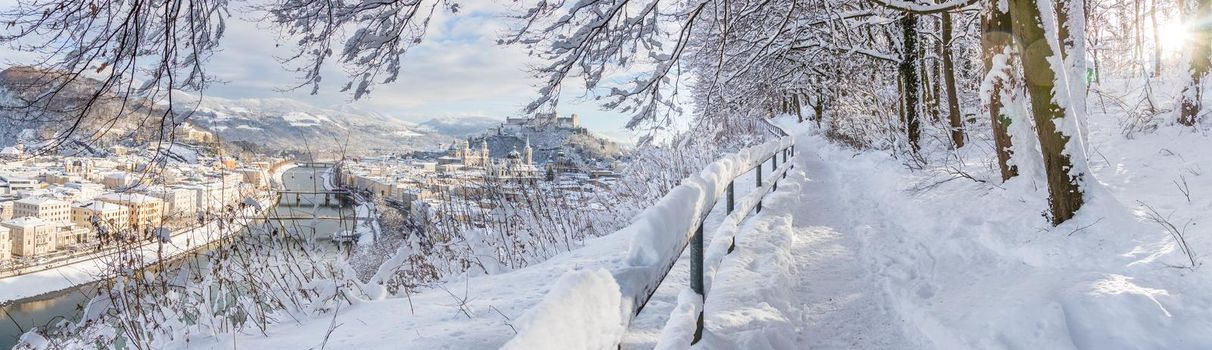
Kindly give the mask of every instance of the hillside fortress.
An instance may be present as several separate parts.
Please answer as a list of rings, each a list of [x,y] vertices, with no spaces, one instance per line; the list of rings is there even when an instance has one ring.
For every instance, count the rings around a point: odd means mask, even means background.
[[[580,129],[579,120],[579,116],[575,113],[563,118],[556,113],[549,113],[547,114],[540,114],[533,117],[511,118],[506,118],[505,123],[501,124],[498,130],[498,134],[509,135],[518,135],[527,127],[534,129],[540,130],[548,128],[567,129],[571,130]]]
[[[443,151],[435,155],[440,168],[452,171],[461,169],[482,171],[491,176],[503,178],[530,178],[546,170],[549,178],[558,173],[580,173],[592,164],[610,161],[617,151],[610,151],[610,147],[617,147],[608,141],[595,137],[579,124],[579,117],[575,113],[564,116],[553,113],[521,118],[509,118],[497,125],[486,130],[483,134],[452,143]]]

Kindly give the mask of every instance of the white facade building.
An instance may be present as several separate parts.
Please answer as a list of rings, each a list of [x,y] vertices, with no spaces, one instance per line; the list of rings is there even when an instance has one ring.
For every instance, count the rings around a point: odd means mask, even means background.
[[[12,240],[10,236],[10,230],[7,226],[0,225],[0,264],[4,263],[11,259],[12,251]]]
[[[144,191],[147,195],[161,199],[164,203],[163,209],[165,217],[191,217],[195,214],[197,206],[196,193],[189,189],[178,187],[155,187]]]
[[[12,244],[11,250],[13,255],[25,257],[31,257],[45,254],[54,251],[56,245],[54,232],[55,226],[36,217],[22,217],[6,221],[0,223],[0,225],[8,229]]]
[[[66,223],[70,222],[70,206],[67,202],[51,198],[41,197],[35,197],[33,198],[25,198],[14,202],[13,215],[14,218],[28,217],[36,217],[49,222],[62,223]]]

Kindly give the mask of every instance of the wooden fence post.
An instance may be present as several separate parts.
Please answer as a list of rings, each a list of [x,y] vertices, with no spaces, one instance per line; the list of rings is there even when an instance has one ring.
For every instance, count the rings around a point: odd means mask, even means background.
[[[691,242],[691,279],[690,283],[693,291],[700,296],[703,305],[705,305],[704,276],[704,233],[703,224],[700,222]],[[701,307],[698,311],[695,333],[691,344],[697,344],[701,339],[704,326],[704,315]]]
[[[734,210],[735,206],[734,195],[734,185],[735,179],[729,181],[730,182],[727,188],[726,215],[730,215]],[[735,234],[732,238],[728,251],[729,254],[734,251],[736,245],[735,240]]]
[[[756,189],[759,190],[762,186],[762,173],[763,163],[759,163],[759,164],[756,168]],[[760,213],[762,206],[762,200],[760,196],[758,202],[756,206],[755,212]]]
[[[778,174],[776,174],[778,171],[778,153],[773,155],[774,159],[770,164],[770,174],[775,177],[773,180],[774,184],[770,191],[778,191]]]
[[[777,176],[773,180],[772,191],[777,191],[778,187],[778,178],[776,172],[777,172],[778,158],[778,153],[776,152],[772,157],[772,167],[771,174]]]
[[[788,158],[791,157],[791,149],[789,148],[784,148],[783,151],[783,162],[784,164],[790,161],[792,161]],[[787,178],[787,172],[783,172],[783,178]],[[787,170],[791,170],[791,168],[787,168]]]

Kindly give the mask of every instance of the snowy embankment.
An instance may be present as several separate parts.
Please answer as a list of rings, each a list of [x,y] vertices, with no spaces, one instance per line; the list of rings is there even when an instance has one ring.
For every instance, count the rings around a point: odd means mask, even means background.
[[[741,230],[737,251],[725,261],[705,306],[708,335],[698,348],[777,349],[821,347],[927,349],[1212,349],[1212,288],[1212,275],[1198,254],[1194,269],[1172,233],[1150,218],[1151,207],[1176,226],[1195,253],[1212,251],[1212,232],[1204,228],[1212,217],[1212,183],[1203,169],[1212,159],[1206,150],[1212,141],[1188,128],[1164,127],[1151,134],[1125,140],[1114,118],[1093,115],[1090,127],[1091,168],[1097,180],[1087,193],[1088,203],[1070,222],[1052,228],[1041,215],[1047,208],[1043,181],[1028,174],[1004,184],[989,170],[978,171],[984,158],[969,154],[971,174],[909,170],[899,161],[875,152],[859,153],[830,144],[817,135],[800,136],[802,167],[789,177],[786,190],[771,200],[769,209]]]
[[[337,187],[334,182],[335,172],[333,167],[328,167],[325,171],[321,176],[323,186],[326,191],[334,191]]]
[[[377,242],[382,231],[377,216],[378,211],[373,202],[364,197],[356,191],[351,191],[349,195],[354,204],[354,214],[356,226],[353,228],[353,232],[339,232],[339,234],[348,235],[354,238],[359,247],[365,249],[373,245]],[[339,188],[334,180],[336,176],[334,167],[329,167],[320,176],[325,191],[333,191]]]
[[[771,154],[789,145],[790,139],[782,139],[726,156],[673,190],[655,205],[637,216],[631,225],[612,234],[586,241],[583,247],[528,267],[501,274],[480,276],[453,281],[409,295],[386,297],[381,293],[372,293],[368,298],[352,300],[352,305],[342,307],[335,315],[270,326],[265,336],[248,334],[191,340],[205,348],[257,347],[262,348],[309,348],[321,346],[364,349],[439,348],[466,349],[495,349],[503,346],[528,349],[599,348],[609,342],[611,349],[619,339],[645,283],[655,283],[663,269],[675,260],[688,239],[695,220],[712,207],[725,190],[729,179],[748,170]],[[580,335],[601,335],[589,338]]]

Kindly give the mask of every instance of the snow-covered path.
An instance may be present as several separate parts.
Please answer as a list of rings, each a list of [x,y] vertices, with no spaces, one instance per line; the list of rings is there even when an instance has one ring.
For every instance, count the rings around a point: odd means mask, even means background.
[[[1209,335],[1212,276],[1205,267],[1181,268],[1190,263],[1163,227],[1146,219],[1142,203],[1148,203],[1184,226],[1195,252],[1212,251],[1205,226],[1212,203],[1205,195],[1186,197],[1182,192],[1189,183],[1192,194],[1212,191],[1200,164],[1211,164],[1208,154],[1191,151],[1206,147],[1207,137],[1172,127],[1128,141],[1119,134],[1115,119],[1101,118],[1092,123],[1091,143],[1099,156],[1091,162],[1097,184],[1090,186],[1087,204],[1073,220],[1054,228],[1040,214],[1046,211],[1041,175],[1032,171],[1003,184],[986,161],[990,157],[978,151],[915,171],[887,154],[857,151],[830,143],[810,130],[797,135],[797,167],[766,201],[766,210],[747,221],[738,237],[737,250],[724,260],[704,305],[706,336],[696,349],[1208,349],[1212,342]]]
[[[805,150],[797,159],[797,167],[766,202],[765,210],[746,224],[737,244],[737,250],[724,261],[705,308],[705,322],[710,334],[701,347],[709,349],[913,349],[919,343],[905,334],[902,320],[889,309],[885,290],[875,276],[865,268],[858,254],[863,245],[837,204],[843,201],[839,176],[811,150]]]

